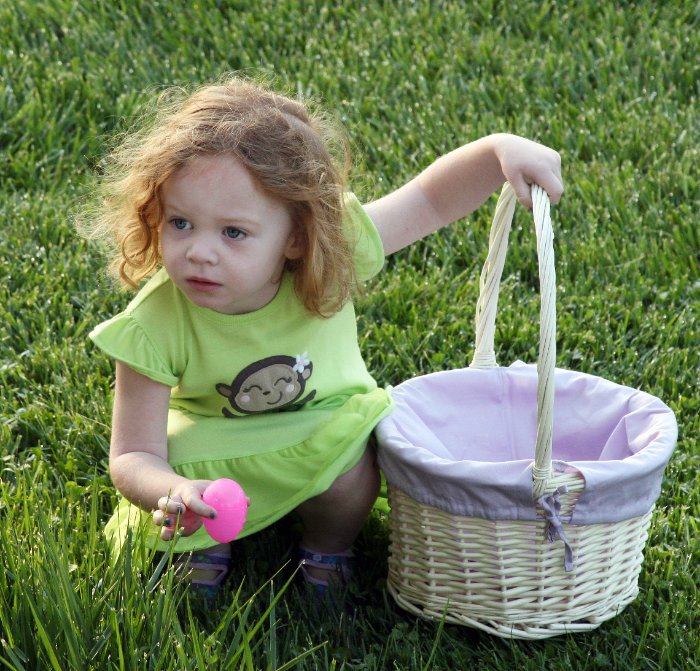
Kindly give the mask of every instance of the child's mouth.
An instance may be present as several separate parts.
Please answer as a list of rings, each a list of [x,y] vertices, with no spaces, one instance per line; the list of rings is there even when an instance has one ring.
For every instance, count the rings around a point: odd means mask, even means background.
[[[186,280],[188,285],[193,289],[197,291],[204,292],[210,292],[215,290],[221,286],[220,284],[203,278],[192,277]]]

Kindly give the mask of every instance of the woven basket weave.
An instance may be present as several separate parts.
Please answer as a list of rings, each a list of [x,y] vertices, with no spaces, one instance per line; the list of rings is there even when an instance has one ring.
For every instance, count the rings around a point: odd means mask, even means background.
[[[591,630],[617,613],[635,598],[652,511],[638,517],[612,523],[581,525],[563,524],[563,530],[576,560],[564,567],[565,542],[546,537],[550,526],[546,519],[522,520],[500,520],[463,517],[420,502],[388,481],[390,540],[388,589],[399,605],[415,615],[474,627],[506,638],[541,639],[564,633]],[[575,468],[560,473],[552,469],[552,450],[555,356],[555,281],[552,230],[549,215],[549,199],[539,186],[532,187],[537,238],[541,299],[539,356],[537,367],[537,436],[534,449],[533,480],[533,508],[542,513],[538,501],[558,490],[561,518],[565,518],[574,507],[586,484]],[[496,368],[493,343],[499,286],[516,199],[511,187],[506,183],[498,203],[489,241],[489,252],[481,278],[476,324],[476,348],[471,368]]]
[[[617,614],[638,595],[637,585],[651,514],[623,522],[580,526],[567,525],[566,533],[576,555],[576,572],[568,573],[563,569],[561,548],[546,543],[546,522],[507,521],[460,517],[418,502],[396,488],[389,486],[390,522],[390,547],[388,589],[400,607],[416,615],[472,627],[506,638],[541,639],[560,634],[592,630]]]

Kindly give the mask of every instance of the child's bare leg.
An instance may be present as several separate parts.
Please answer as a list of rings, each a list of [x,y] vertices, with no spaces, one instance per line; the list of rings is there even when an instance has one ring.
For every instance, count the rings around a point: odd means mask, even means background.
[[[304,527],[301,545],[310,551],[331,554],[347,551],[352,545],[373,506],[379,492],[380,480],[375,451],[370,443],[359,463],[349,471],[338,477],[329,490],[301,504],[297,509]],[[328,571],[308,566],[307,571],[312,576],[321,579],[328,579]]]

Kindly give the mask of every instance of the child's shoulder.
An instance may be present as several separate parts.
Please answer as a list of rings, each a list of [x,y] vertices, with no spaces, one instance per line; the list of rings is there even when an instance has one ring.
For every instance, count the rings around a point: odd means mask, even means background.
[[[369,279],[378,273],[383,268],[385,255],[382,242],[375,225],[354,193],[346,192],[343,197],[343,211],[346,234],[349,235],[354,251],[354,261],[358,279],[362,281]]]
[[[125,309],[97,326],[90,334],[91,339],[113,356],[116,345],[128,347],[134,350],[150,349],[154,343],[162,343],[165,335],[175,334],[173,315],[177,314],[176,291],[172,282],[164,270],[159,270],[141,288]]]
[[[142,286],[127,306],[126,311],[131,313],[138,312],[161,303],[167,302],[172,299],[174,285],[163,267],[161,268]]]

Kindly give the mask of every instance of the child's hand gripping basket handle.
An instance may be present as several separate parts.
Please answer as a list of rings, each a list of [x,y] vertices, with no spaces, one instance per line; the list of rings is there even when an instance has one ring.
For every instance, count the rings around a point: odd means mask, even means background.
[[[554,389],[554,373],[556,354],[556,316],[555,275],[553,245],[553,234],[550,217],[550,203],[546,192],[537,185],[532,185],[533,213],[536,231],[540,282],[540,338],[537,368],[538,376],[538,417],[533,474],[533,497],[536,501],[547,492],[548,481],[551,477]],[[496,315],[500,282],[503,269],[511,224],[516,204],[516,196],[510,184],[505,183],[496,208],[489,239],[489,252],[482,271],[480,282],[480,292],[476,312],[476,335],[475,352],[471,365],[475,368],[492,368],[497,366],[494,350],[495,319]]]

